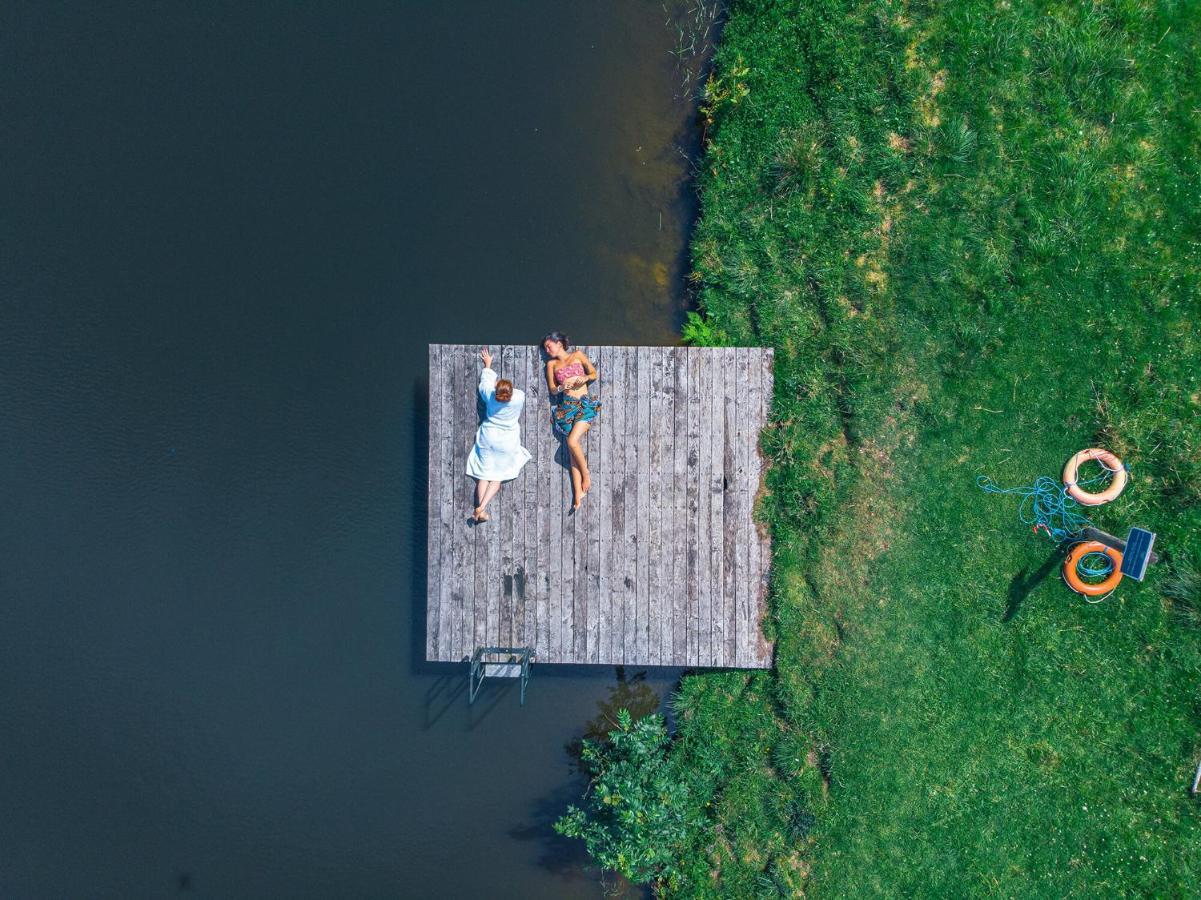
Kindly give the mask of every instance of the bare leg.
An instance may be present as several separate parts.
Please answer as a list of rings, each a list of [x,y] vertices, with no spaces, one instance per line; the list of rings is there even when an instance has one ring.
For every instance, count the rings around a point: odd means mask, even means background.
[[[575,483],[575,471],[578,470],[580,483],[576,493],[576,507],[591,487],[590,470],[580,442],[590,428],[590,423],[578,422],[571,429],[566,441],[573,468],[573,487]]]
[[[575,465],[573,460],[570,468],[573,496],[573,509],[578,509],[582,500],[583,491],[581,486],[582,478],[579,468]]]
[[[486,521],[490,518],[485,511],[487,505],[496,495],[500,489],[502,482],[482,479],[477,482],[477,499],[478,505],[474,511],[473,516],[477,521]]]
[[[482,501],[482,505],[486,506],[499,492],[502,486],[502,482],[498,480],[488,482],[488,487]]]
[[[473,511],[472,518],[478,522],[482,509],[482,505],[483,497],[486,491],[489,481],[482,479],[477,479],[476,484],[476,506]]]

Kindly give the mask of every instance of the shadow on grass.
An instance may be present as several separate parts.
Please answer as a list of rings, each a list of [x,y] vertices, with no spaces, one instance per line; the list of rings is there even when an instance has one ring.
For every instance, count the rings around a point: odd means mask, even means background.
[[[1018,614],[1022,605],[1028,596],[1046,577],[1059,568],[1064,558],[1064,551],[1057,546],[1051,555],[1034,573],[1027,577],[1028,567],[1025,567],[1014,576],[1009,585],[1007,606],[1001,620],[1004,624],[1010,621]]]

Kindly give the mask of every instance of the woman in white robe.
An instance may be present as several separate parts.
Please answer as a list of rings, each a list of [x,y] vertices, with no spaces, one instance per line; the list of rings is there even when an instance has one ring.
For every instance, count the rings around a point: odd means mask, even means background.
[[[487,504],[499,493],[502,482],[515,479],[531,456],[521,443],[520,430],[520,417],[525,398],[524,391],[515,389],[507,379],[499,379],[497,374],[491,367],[492,357],[487,348],[482,348],[480,357],[484,365],[478,389],[486,408],[485,418],[478,428],[475,443],[467,462],[466,473],[477,480],[477,505],[473,511],[473,519],[477,522],[487,521],[490,517],[486,511]]]

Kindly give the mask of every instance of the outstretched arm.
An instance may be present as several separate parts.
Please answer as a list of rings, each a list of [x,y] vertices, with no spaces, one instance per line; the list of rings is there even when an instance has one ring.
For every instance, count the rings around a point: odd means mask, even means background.
[[[488,348],[484,347],[480,351],[479,356],[485,367],[482,371],[478,388],[480,396],[485,402],[489,401],[494,393],[498,377],[495,371],[491,368],[492,356]]]
[[[497,372],[490,368],[485,368],[481,373],[480,381],[478,387],[479,393],[482,399],[487,402],[491,399],[495,392],[495,388],[498,378]]]

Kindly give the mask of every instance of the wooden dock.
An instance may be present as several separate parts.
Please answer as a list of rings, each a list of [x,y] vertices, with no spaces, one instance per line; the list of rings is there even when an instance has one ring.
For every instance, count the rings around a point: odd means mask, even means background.
[[[601,376],[589,391],[603,402],[600,418],[584,440],[594,484],[579,513],[570,514],[571,489],[565,450],[552,428],[543,360],[536,346],[493,346],[493,368],[527,393],[521,436],[532,457],[519,478],[506,484],[489,508],[492,520],[477,526],[469,522],[475,483],[464,472],[479,420],[476,390],[481,369],[476,346],[440,344],[429,347],[429,439],[427,660],[459,662],[481,646],[533,646],[537,662],[749,668],[769,668],[773,649],[761,633],[770,556],[769,534],[751,515],[763,472],[758,442],[772,396],[772,350],[758,348],[584,347]]]

